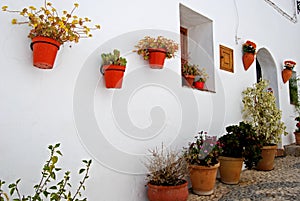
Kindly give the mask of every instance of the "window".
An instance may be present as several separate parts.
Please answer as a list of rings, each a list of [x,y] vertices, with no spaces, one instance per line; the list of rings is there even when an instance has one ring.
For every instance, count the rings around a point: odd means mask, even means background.
[[[198,65],[200,69],[205,67],[207,74],[208,72],[209,77],[205,84],[205,89],[208,91],[215,91],[215,78],[214,71],[215,73],[214,62],[213,35],[213,27],[212,20],[200,14],[181,4],[179,5],[180,13],[180,22],[181,44],[181,61],[183,62],[188,61],[189,63]]]

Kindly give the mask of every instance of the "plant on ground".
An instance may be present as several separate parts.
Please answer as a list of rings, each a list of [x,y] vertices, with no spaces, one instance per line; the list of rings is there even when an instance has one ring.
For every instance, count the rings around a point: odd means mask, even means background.
[[[156,148],[150,151],[151,155],[150,156],[145,163],[145,165],[148,170],[147,179],[146,177],[147,182],[153,185],[166,186],[173,186],[183,184],[188,173],[187,170],[187,165],[185,160],[183,156],[176,151],[172,149],[165,149],[163,145],[162,145],[161,149]]]
[[[31,39],[37,36],[42,36],[51,38],[58,41],[62,44],[67,41],[79,43],[79,39],[82,38],[93,37],[90,33],[91,30],[100,29],[100,25],[97,25],[93,28],[87,26],[86,24],[92,21],[86,17],[82,18],[74,15],[74,11],[79,7],[79,3],[74,3],[74,6],[70,13],[69,11],[63,10],[62,15],[59,14],[55,7],[53,7],[52,3],[45,0],[43,6],[37,9],[36,7],[32,6],[26,7],[20,10],[9,10],[7,6],[3,6],[2,10],[7,12],[16,13],[28,20],[23,21],[19,21],[16,19],[12,19],[12,24],[20,24],[18,25],[27,24],[32,28],[28,36]]]
[[[276,99],[273,93],[269,90],[267,90],[269,83],[270,82],[266,80],[262,80],[251,87],[249,87],[242,92],[243,99],[242,100],[244,106],[242,111],[243,113],[243,117],[245,122],[250,124],[253,127],[261,141],[262,141],[264,145],[268,145],[277,144],[280,140],[282,134],[286,135],[288,133],[285,131],[286,127],[285,124],[281,120],[281,110],[279,110],[276,104]]]
[[[58,201],[62,200],[71,201],[87,201],[87,198],[78,199],[83,195],[81,191],[86,189],[84,184],[89,177],[88,175],[92,161],[93,160],[82,160],[85,166],[79,170],[79,174],[83,174],[83,177],[78,186],[74,194],[72,193],[70,189],[72,186],[70,182],[70,171],[66,171],[63,177],[57,184],[53,183],[58,180],[57,175],[61,170],[61,168],[57,167],[57,163],[59,159],[59,156],[63,156],[59,149],[60,144],[53,145],[49,145],[48,149],[50,150],[50,155],[49,160],[47,160],[43,167],[42,171],[41,178],[38,184],[34,185],[33,190],[34,188],[34,195],[22,195],[19,188],[19,184],[21,180],[20,178],[15,182],[8,185],[8,187],[10,190],[10,195],[12,196],[17,195],[12,199],[15,201],[41,201],[46,199],[52,201]],[[2,193],[6,197],[0,189],[0,197],[1,201],[3,200],[1,197]],[[6,182],[2,181],[0,187],[1,190],[1,185]]]
[[[261,149],[263,145],[252,126],[244,122],[240,122],[239,125],[231,125],[226,127],[227,133],[219,138],[219,142],[222,147],[223,153],[222,151],[221,155],[226,157],[243,158],[247,169],[251,169],[255,167],[261,158]]]
[[[219,163],[218,158],[219,154],[222,152],[222,148],[219,142],[218,141],[216,136],[208,136],[206,132],[202,131],[200,131],[195,137],[196,140],[194,142],[190,143],[188,148],[185,148],[184,153],[186,159],[188,163],[192,165],[209,166],[213,166],[218,163]]]
[[[136,52],[140,55],[143,56],[144,60],[148,60],[149,58],[149,48],[160,48],[165,49],[166,53],[166,58],[170,59],[171,58],[175,57],[175,54],[178,50],[178,43],[177,43],[173,40],[160,36],[156,37],[156,38],[148,36],[146,36],[142,39],[141,39],[135,47],[137,49],[133,51]]]

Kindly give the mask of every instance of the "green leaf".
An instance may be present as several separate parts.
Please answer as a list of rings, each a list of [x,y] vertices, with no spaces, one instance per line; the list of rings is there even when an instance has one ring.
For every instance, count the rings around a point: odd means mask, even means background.
[[[84,168],[79,170],[79,174],[81,174],[86,170]]]
[[[56,162],[57,164],[58,158],[57,156],[53,156],[51,159],[54,165]]]

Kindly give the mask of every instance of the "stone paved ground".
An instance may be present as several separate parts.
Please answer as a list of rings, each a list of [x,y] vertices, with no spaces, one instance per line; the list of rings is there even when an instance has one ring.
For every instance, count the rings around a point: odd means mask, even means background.
[[[279,157],[275,159],[275,167],[273,171],[268,171],[244,170],[241,175],[240,183],[237,185],[227,185],[217,181],[214,194],[207,196],[200,196],[190,193],[188,201],[194,201],[209,200],[214,201],[218,200],[223,201],[263,201],[274,200],[278,201],[293,200],[300,200],[300,157],[288,156],[284,157]]]

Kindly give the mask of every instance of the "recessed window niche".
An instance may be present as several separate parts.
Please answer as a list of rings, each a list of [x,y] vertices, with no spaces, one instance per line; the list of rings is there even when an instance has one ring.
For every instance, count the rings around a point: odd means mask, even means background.
[[[180,21],[181,43],[181,63],[188,61],[189,63],[198,65],[200,69],[205,68],[207,73],[209,77],[205,84],[205,90],[215,92],[215,79],[214,56],[213,33],[213,21],[210,19],[179,3],[180,17]]]

